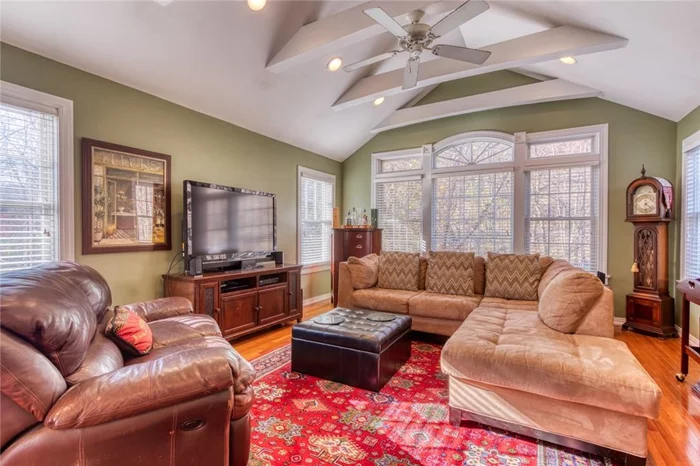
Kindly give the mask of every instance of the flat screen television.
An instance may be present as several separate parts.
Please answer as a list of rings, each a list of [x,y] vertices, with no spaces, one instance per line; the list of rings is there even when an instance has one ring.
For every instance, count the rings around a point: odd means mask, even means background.
[[[192,258],[201,258],[204,264],[222,263],[245,259],[264,258],[276,249],[276,198],[274,194],[189,180],[184,180],[184,230],[185,256],[186,261]]]

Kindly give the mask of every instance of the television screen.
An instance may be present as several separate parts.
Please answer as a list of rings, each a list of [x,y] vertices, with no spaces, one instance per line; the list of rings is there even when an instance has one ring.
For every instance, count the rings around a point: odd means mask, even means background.
[[[190,184],[190,201],[189,210],[191,215],[186,219],[192,246],[186,252],[191,256],[197,256],[225,254],[231,258],[237,254],[256,252],[269,252],[275,250],[275,199],[274,195],[194,182],[185,182]]]

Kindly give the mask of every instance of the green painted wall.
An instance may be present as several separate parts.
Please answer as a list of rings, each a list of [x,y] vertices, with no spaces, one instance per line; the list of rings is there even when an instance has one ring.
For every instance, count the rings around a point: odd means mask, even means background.
[[[676,123],[662,118],[596,98],[547,103],[494,110],[442,119],[380,133],[343,163],[343,212],[350,207],[369,207],[371,197],[370,165],[371,153],[415,147],[435,142],[460,133],[477,130],[494,130],[508,133],[545,131],[605,123],[609,124],[609,202],[608,273],[612,276],[610,284],[615,294],[615,310],[617,316],[624,316],[625,294],[632,290],[632,225],[625,222],[625,190],[630,181],[638,177],[643,162],[646,166],[648,173],[674,180],[676,175]],[[509,72],[500,72],[460,80],[440,85],[422,100],[421,104],[532,82],[532,79]],[[675,249],[675,230],[672,224],[671,251]],[[676,262],[673,258],[668,265],[675,276]]]
[[[297,166],[301,165],[336,175],[338,205],[342,194],[342,168],[340,163],[191,110],[153,96],[14,47],[7,44],[0,44],[0,79],[71,100],[74,104],[75,192],[76,260],[94,267],[105,276],[111,286],[114,303],[125,303],[163,296],[161,274],[165,273],[172,256],[181,248],[182,180],[192,179],[277,193],[278,199],[278,248],[284,251],[288,262],[296,262],[297,192]],[[80,140],[85,137],[172,155],[172,219],[173,247],[172,251],[81,256],[80,179]],[[328,271],[304,276],[302,281],[305,299],[330,292],[330,279]]]
[[[676,177],[675,186],[682,187],[682,141],[700,130],[700,105],[680,121],[677,126],[677,152]],[[700,338],[700,328],[698,328],[700,317],[700,307],[693,305],[691,308],[691,316],[690,320],[691,334]],[[680,228],[677,228],[677,234],[676,247],[674,256],[680,258]],[[676,320],[678,325],[680,325],[680,314],[681,304],[679,300],[676,303]],[[677,205],[679,205],[683,192],[678,188]],[[680,263],[677,263],[677,275],[680,279]]]

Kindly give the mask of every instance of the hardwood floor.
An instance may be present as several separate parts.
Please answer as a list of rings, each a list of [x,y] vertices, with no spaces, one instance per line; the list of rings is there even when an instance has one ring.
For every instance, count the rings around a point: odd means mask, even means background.
[[[648,463],[657,466],[700,466],[700,398],[692,394],[691,386],[700,380],[700,365],[691,361],[689,374],[684,383],[679,382],[674,378],[680,367],[680,338],[663,340],[629,331],[617,331],[616,338],[625,342],[663,391],[659,420],[649,422],[649,432],[648,437],[650,456]],[[232,342],[234,347],[246,359],[251,360],[290,342],[292,325],[288,324]],[[305,321],[332,308],[331,303],[325,302],[305,307],[304,311]]]

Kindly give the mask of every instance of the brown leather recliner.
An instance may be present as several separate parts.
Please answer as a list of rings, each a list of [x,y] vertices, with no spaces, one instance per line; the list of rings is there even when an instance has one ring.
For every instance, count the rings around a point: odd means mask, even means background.
[[[247,465],[250,439],[248,412],[253,400],[254,369],[223,339],[215,321],[208,316],[192,314],[191,302],[183,298],[168,298],[128,305],[149,323],[154,339],[153,351],[142,357],[129,357],[104,335],[104,328],[110,316],[111,294],[105,279],[91,267],[67,262],[60,262],[0,275],[0,438],[2,443],[1,466],[135,465]]]

